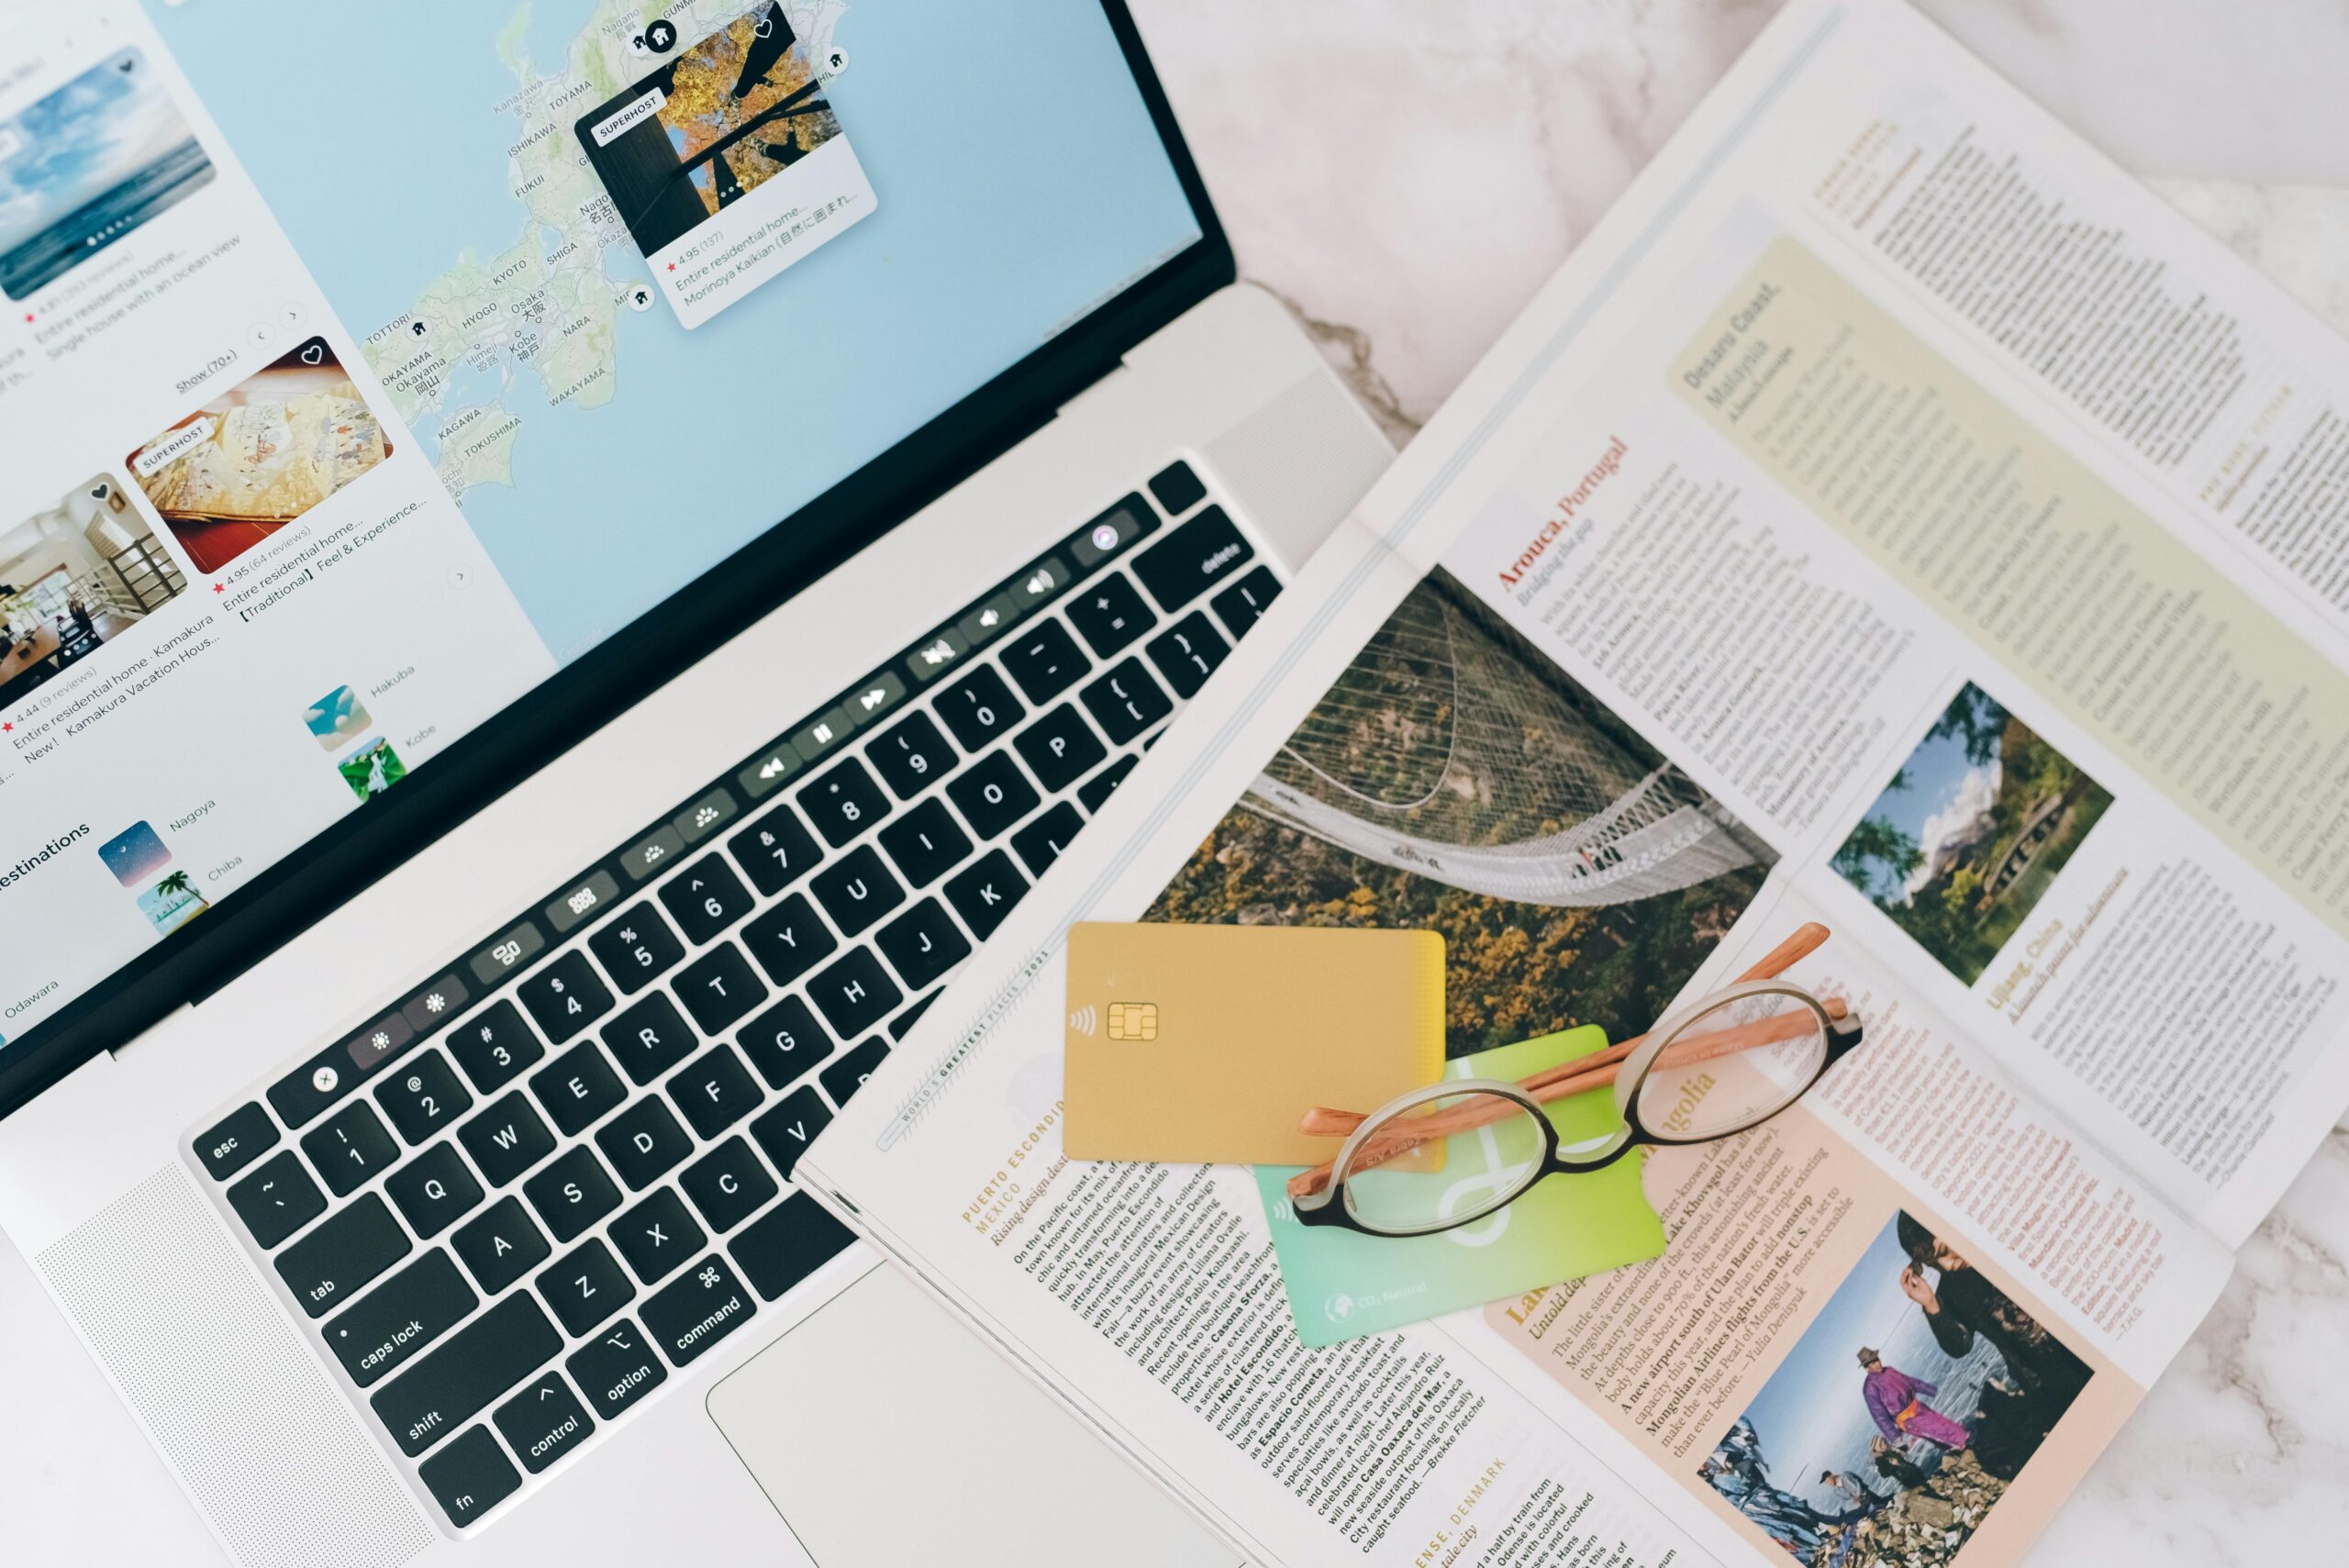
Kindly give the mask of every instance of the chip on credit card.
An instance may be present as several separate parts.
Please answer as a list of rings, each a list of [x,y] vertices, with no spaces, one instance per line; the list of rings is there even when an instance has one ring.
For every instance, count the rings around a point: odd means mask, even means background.
[[[1313,1105],[1366,1110],[1439,1078],[1443,1065],[1444,945],[1429,931],[1255,926],[1085,923],[1073,927],[1068,938],[1064,1148],[1072,1158],[1252,1163],[1312,1163],[1330,1155],[1336,1143],[1298,1132],[1297,1118]]]

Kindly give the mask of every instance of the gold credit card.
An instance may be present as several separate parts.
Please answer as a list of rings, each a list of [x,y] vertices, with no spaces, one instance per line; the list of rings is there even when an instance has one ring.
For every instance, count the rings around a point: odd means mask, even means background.
[[[1068,937],[1064,1149],[1073,1159],[1310,1164],[1332,1155],[1338,1140],[1300,1134],[1297,1118],[1314,1105],[1369,1112],[1401,1093],[1434,1082],[1442,1071],[1444,946],[1439,934],[1414,930],[1103,923],[1074,925]]]

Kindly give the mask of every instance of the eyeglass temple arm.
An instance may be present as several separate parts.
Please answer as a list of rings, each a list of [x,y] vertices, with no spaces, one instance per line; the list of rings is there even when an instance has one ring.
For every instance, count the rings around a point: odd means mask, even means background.
[[[1353,1170],[1366,1170],[1408,1153],[1433,1140],[1505,1120],[1516,1111],[1511,1105],[1488,1098],[1486,1103],[1411,1118],[1408,1127],[1376,1135],[1354,1156]],[[1816,1027],[1807,1013],[1763,1020],[1675,1043],[1658,1057],[1655,1067],[1681,1067],[1765,1046],[1810,1031]],[[1601,1053],[1580,1060],[1589,1067],[1581,1076],[1553,1079],[1537,1087],[1520,1083],[1537,1103],[1545,1104],[1591,1090],[1612,1086],[1620,1073],[1621,1059],[1601,1060]],[[1306,1195],[1320,1189],[1331,1166],[1328,1163],[1291,1179],[1292,1195]],[[1831,1021],[1841,1022],[1849,1012],[1842,997],[1823,998],[1820,1005]],[[1331,1113],[1353,1118],[1357,1126],[1364,1118],[1352,1113]]]
[[[1737,978],[1739,983],[1776,978],[1821,946],[1832,933],[1823,924],[1808,921]],[[1582,1078],[1596,1070],[1625,1060],[1647,1039],[1644,1032],[1601,1051],[1528,1076],[1519,1085],[1542,1099],[1538,1091],[1553,1084]],[[1364,1113],[1316,1106],[1305,1113],[1299,1122],[1299,1130],[1312,1136],[1346,1137],[1366,1118]]]
[[[1527,1077],[1519,1084],[1540,1104],[1614,1084],[1620,1064],[1646,1040],[1644,1033],[1598,1052]],[[1357,1169],[1386,1162],[1436,1138],[1504,1120],[1512,1111],[1497,1104],[1432,1113],[1388,1143],[1383,1140],[1358,1153]],[[1739,983],[1775,978],[1820,947],[1832,933],[1822,924],[1807,921],[1739,977]],[[1768,1043],[1768,1022],[1720,1032],[1719,1036],[1675,1046],[1657,1064],[1678,1065]],[[1349,1137],[1367,1118],[1362,1113],[1315,1107],[1300,1118],[1300,1131],[1318,1136]],[[1291,1178],[1286,1187],[1292,1198],[1311,1195],[1328,1184],[1334,1162],[1325,1162]],[[1841,998],[1828,998],[1822,1004],[1831,1019],[1842,1020],[1848,1009]]]

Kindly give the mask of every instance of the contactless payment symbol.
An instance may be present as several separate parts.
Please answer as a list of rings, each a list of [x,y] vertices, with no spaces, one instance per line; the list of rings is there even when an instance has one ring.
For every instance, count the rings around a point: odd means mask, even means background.
[[[1154,1003],[1110,1003],[1108,1009],[1108,1037],[1114,1040],[1154,1040],[1158,1035],[1158,1009]]]

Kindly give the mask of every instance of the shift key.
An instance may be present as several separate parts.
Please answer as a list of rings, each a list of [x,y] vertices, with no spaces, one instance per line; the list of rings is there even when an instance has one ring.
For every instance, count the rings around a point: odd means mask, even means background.
[[[532,1374],[562,1350],[562,1340],[535,1299],[526,1291],[517,1291],[451,1337],[447,1342],[371,1397],[370,1403],[404,1453],[414,1458]]]

